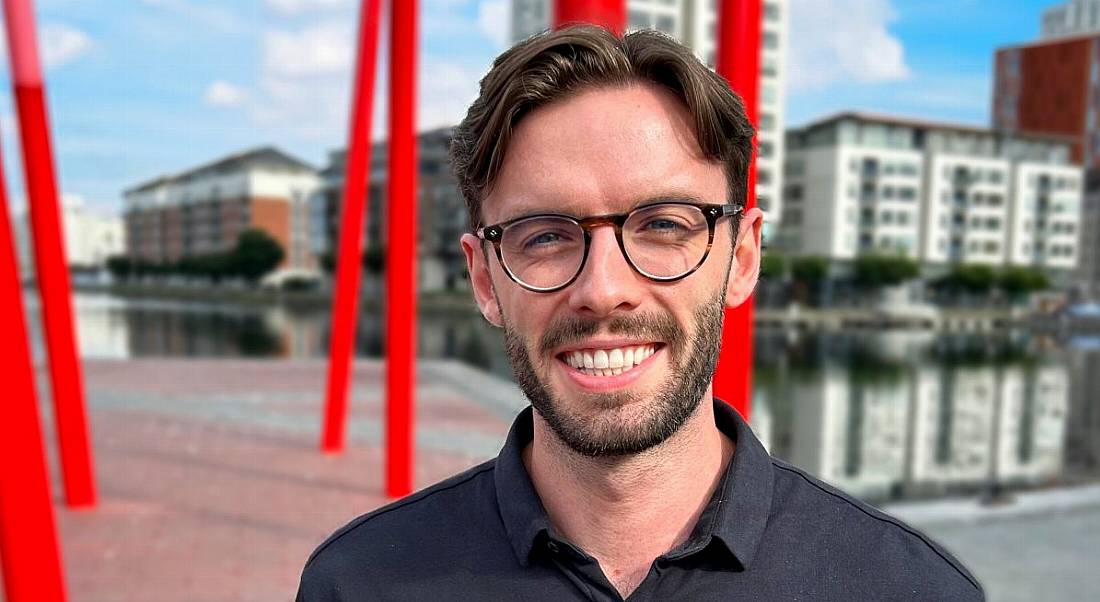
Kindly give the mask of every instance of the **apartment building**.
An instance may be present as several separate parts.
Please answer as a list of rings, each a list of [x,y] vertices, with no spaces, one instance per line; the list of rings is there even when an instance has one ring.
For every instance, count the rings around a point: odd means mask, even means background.
[[[452,290],[464,286],[465,261],[458,240],[467,227],[465,202],[450,169],[449,150],[452,128],[445,127],[422,132],[418,136],[418,169],[417,180],[418,202],[418,279],[421,290]],[[338,244],[343,185],[346,171],[346,150],[330,152],[329,163],[321,172],[322,185],[310,199],[310,224],[312,251],[319,256],[335,252]],[[372,146],[364,248],[384,247],[388,238],[386,223],[388,164],[388,143],[378,142]]]
[[[1069,36],[1091,31],[1100,30],[1100,0],[1071,0],[1061,4],[1055,5],[1043,10],[1041,18],[1041,38],[1053,38]]]
[[[765,0],[762,9],[762,23],[758,133],[757,177],[756,192],[758,205],[765,213],[764,236],[769,240],[782,215],[782,169],[784,153],[784,124],[787,30],[787,0]],[[649,28],[665,32],[690,47],[700,59],[713,68],[715,64],[717,19],[714,0],[627,0],[628,18],[628,31]],[[512,0],[512,38],[515,43],[550,27],[552,0]]]
[[[999,48],[995,57],[993,113],[993,128],[1008,133],[1037,133],[1063,136],[1072,143],[1072,161],[1085,169],[1080,226],[1078,230],[1078,258],[1075,282],[1078,290],[1086,296],[1100,300],[1100,126],[1100,37],[1098,7],[1100,0],[1090,2],[1074,1],[1055,7],[1044,13],[1043,30],[1045,40]]]
[[[126,233],[128,242],[128,254],[135,259],[160,263],[169,263],[188,257],[228,251],[235,245],[240,232],[253,228],[265,231],[284,247],[285,257],[279,268],[311,271],[317,269],[317,261],[309,243],[308,198],[321,183],[315,169],[311,165],[274,147],[261,147],[225,157],[179,173],[161,176],[124,191]]]
[[[787,132],[785,203],[779,244],[796,255],[819,255],[843,262],[868,253],[900,254],[934,267],[962,263],[996,266],[1015,265],[1048,268],[1068,274],[1076,264],[1082,182],[1081,169],[1070,162],[1071,143],[1063,137],[1028,135],[1005,136],[984,128],[847,111]]]

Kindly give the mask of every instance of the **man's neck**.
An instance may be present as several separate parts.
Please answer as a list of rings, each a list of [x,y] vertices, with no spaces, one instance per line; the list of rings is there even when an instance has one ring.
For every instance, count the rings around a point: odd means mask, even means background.
[[[589,458],[576,453],[563,444],[536,412],[534,416],[534,440],[524,451],[524,460],[529,474],[553,525],[567,539],[597,559],[608,578],[625,598],[643,581],[654,559],[682,543],[688,538],[719,482],[723,471],[733,454],[734,444],[716,428],[709,390],[694,414],[679,431],[659,446],[638,455],[613,458]]]

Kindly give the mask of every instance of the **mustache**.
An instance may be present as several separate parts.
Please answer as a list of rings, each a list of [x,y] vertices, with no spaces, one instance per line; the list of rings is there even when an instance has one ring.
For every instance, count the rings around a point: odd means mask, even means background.
[[[560,347],[577,343],[591,337],[604,329],[608,334],[628,336],[637,338],[662,341],[674,347],[679,346],[684,337],[683,330],[670,315],[649,313],[614,316],[608,319],[596,319],[577,316],[560,316],[552,321],[539,340],[538,349],[544,354]]]

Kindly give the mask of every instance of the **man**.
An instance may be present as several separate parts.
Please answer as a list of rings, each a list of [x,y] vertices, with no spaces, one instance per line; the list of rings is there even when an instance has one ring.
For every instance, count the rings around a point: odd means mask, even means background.
[[[982,590],[966,569],[924,535],[769,456],[737,413],[711,394],[725,307],[736,307],[749,296],[757,282],[762,215],[758,209],[743,210],[753,133],[740,99],[682,45],[654,31],[618,37],[596,27],[576,27],[537,36],[505,52],[495,62],[452,142],[453,165],[468,206],[472,232],[461,237],[477,305],[487,320],[503,329],[515,377],[532,405],[517,418],[498,458],[355,520],[317,548],[303,572],[298,600],[622,600],[828,599],[847,600],[978,600]]]

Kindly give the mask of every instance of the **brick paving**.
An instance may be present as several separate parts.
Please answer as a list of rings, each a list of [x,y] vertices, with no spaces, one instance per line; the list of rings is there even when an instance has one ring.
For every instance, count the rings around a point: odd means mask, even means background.
[[[68,511],[58,502],[58,518],[70,594],[73,601],[263,601],[292,599],[303,563],[313,548],[335,528],[387,501],[382,493],[381,414],[383,371],[378,361],[355,365],[349,450],[341,456],[325,456],[317,450],[326,364],[316,361],[165,360],[89,361],[85,365],[100,501],[94,511]],[[471,369],[440,362],[425,362],[419,372],[417,486],[425,486],[496,454],[509,426],[508,407],[523,403],[509,384],[478,387],[492,402],[457,393],[479,378]],[[43,404],[43,420],[49,423],[51,409]],[[55,498],[61,497],[54,474]]]

